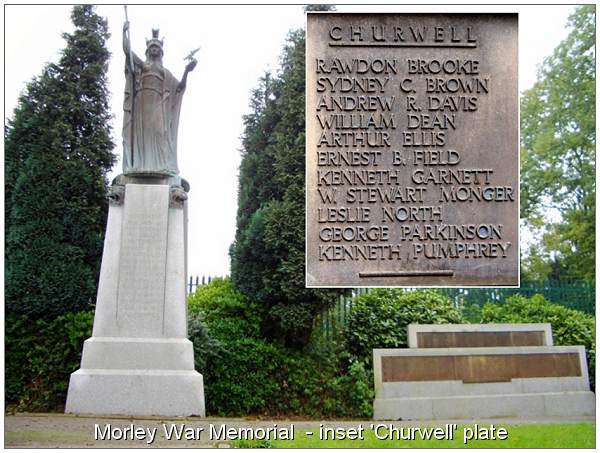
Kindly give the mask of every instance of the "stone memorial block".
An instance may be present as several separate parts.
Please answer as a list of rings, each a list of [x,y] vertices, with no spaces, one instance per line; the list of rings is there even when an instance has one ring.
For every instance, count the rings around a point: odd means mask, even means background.
[[[518,285],[519,254],[518,235],[519,163],[517,57],[517,14],[363,14],[309,13],[307,21],[306,100],[307,139],[306,284],[311,287]]]
[[[408,342],[409,348],[446,348],[469,347],[532,346],[553,346],[551,327],[550,323],[531,323],[529,324],[437,324],[433,325],[417,324],[409,324],[408,329]]]
[[[467,419],[501,417],[584,416],[595,415],[595,395],[590,391],[585,350],[583,346],[522,346],[512,347],[377,349],[373,350],[375,388],[374,419],[395,420]]]

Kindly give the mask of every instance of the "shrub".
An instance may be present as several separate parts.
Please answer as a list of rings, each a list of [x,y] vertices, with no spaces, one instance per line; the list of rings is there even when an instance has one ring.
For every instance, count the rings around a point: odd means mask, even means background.
[[[412,323],[427,324],[460,323],[465,322],[460,310],[454,307],[450,299],[432,290],[424,290],[409,292],[397,289],[375,289],[356,298],[351,310],[345,335],[346,350],[358,359],[365,362],[369,367],[372,361],[372,349],[377,348],[397,348],[407,347],[407,326]]]
[[[50,321],[39,319],[34,320],[24,315],[7,314],[5,325],[5,345],[6,349],[5,368],[5,401],[20,410],[39,411],[61,409],[65,402],[70,373],[79,368],[83,343],[92,334],[93,312],[77,312],[64,315]]]
[[[289,349],[280,344],[270,343],[260,335],[260,328],[262,311],[233,288],[229,278],[213,280],[210,284],[201,287],[189,300],[189,335],[194,344],[196,367],[204,376],[207,411],[210,415],[229,416],[244,416],[250,414],[274,416],[347,417],[370,417],[372,401],[372,375],[360,364],[352,365],[346,370],[337,350],[333,347],[317,349],[308,347],[303,351]]]
[[[369,369],[367,372],[362,364],[356,363],[345,369],[344,363],[338,351],[331,349],[327,351],[295,351],[285,350],[285,356],[279,378],[281,382],[280,396],[275,400],[270,413],[277,415],[297,415],[315,418],[324,417],[372,417],[373,385],[373,379]]]
[[[190,312],[188,315],[188,336],[193,344],[195,369],[202,374],[205,374],[209,368],[208,365],[213,362],[222,354],[223,350],[222,342],[210,336],[207,325],[203,320],[202,313],[198,312]]]
[[[223,345],[223,350],[217,359],[210,362],[207,367],[205,390],[207,410],[212,415],[224,416],[256,414],[268,413],[269,403],[280,397],[279,393],[280,383],[276,378],[278,370],[281,366],[282,355],[280,350],[275,346],[267,343],[263,340],[248,338],[233,338]]]
[[[211,414],[223,416],[230,415],[246,415],[250,413],[263,413],[268,401],[276,397],[278,387],[272,376],[280,361],[280,354],[276,347],[268,344],[260,337],[261,316],[259,307],[247,301],[244,295],[234,289],[229,278],[217,278],[200,288],[188,298],[188,334],[194,346],[196,368],[204,375],[207,410]]]
[[[337,386],[337,399],[343,400],[342,410],[337,416],[350,416],[370,419],[373,415],[373,401],[375,396],[373,371],[371,367],[367,368],[363,362],[357,361],[353,361],[347,369],[347,372],[338,377],[334,382]]]
[[[199,314],[208,327],[213,338],[226,340],[233,338],[255,338],[260,337],[260,328],[262,316],[260,306],[249,302],[244,295],[234,288],[230,278],[214,278],[209,284],[201,286],[197,291],[189,296],[188,303],[188,315],[191,319],[195,315]]]
[[[482,322],[487,323],[550,323],[552,327],[553,340],[555,345],[583,345],[586,349],[590,382],[593,388],[595,384],[595,317],[580,311],[549,302],[540,293],[528,298],[518,294],[507,299],[506,303],[501,305],[490,303],[485,304],[482,310]]]

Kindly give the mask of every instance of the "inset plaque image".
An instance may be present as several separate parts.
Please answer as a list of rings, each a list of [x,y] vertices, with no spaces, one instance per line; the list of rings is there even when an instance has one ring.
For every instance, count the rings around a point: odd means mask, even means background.
[[[363,14],[309,13],[307,21],[306,100],[307,139],[306,280],[307,287],[447,286],[514,286],[519,284],[519,249],[518,236],[519,200],[518,75],[518,14]]]

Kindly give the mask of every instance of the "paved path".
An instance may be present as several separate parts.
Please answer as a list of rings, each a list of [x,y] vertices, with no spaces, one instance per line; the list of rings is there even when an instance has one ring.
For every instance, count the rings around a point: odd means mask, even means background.
[[[229,428],[260,428],[289,427],[293,422],[296,432],[318,429],[320,423],[334,427],[355,427],[361,424],[367,429],[371,423],[386,423],[360,420],[347,421],[291,420],[265,420],[234,418],[193,418],[168,419],[157,417],[142,418],[116,417],[89,417],[59,414],[29,414],[5,415],[5,447],[10,448],[100,447],[107,448],[147,447],[195,448],[228,447],[229,441],[209,439],[211,430],[213,434],[219,434],[222,424]],[[537,423],[558,423],[595,422],[595,417],[580,417],[576,418],[542,418],[525,420],[521,419],[455,420],[451,423],[464,424],[478,423],[483,424],[507,425]],[[139,430],[140,438],[144,434],[145,440],[119,440],[95,440],[96,430],[107,432],[111,427],[117,435],[127,429],[126,433],[130,434],[132,426]],[[179,429],[184,424],[187,432],[192,434],[195,440],[167,440],[165,429],[174,426]],[[404,422],[394,421],[394,426],[407,426],[428,424],[443,425],[449,421],[423,422]],[[152,432],[156,432],[153,443],[148,444]]]

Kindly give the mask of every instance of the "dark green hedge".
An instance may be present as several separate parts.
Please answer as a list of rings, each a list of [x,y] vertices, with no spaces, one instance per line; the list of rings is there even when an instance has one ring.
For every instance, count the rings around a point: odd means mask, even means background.
[[[230,416],[243,416],[251,414],[270,416],[344,417],[369,417],[372,412],[372,374],[361,364],[346,364],[333,343],[321,348],[313,346],[300,351],[286,348],[281,344],[269,342],[260,335],[260,326],[263,313],[259,306],[251,303],[240,293],[234,290],[229,279],[215,279],[208,285],[201,287],[189,300],[189,332],[196,355],[196,367],[204,376],[207,411],[209,415]]]
[[[20,410],[37,411],[60,410],[64,407],[70,374],[79,368],[83,343],[92,334],[93,312],[79,312],[64,315],[49,321],[7,313],[5,321],[5,400],[7,405]]]

